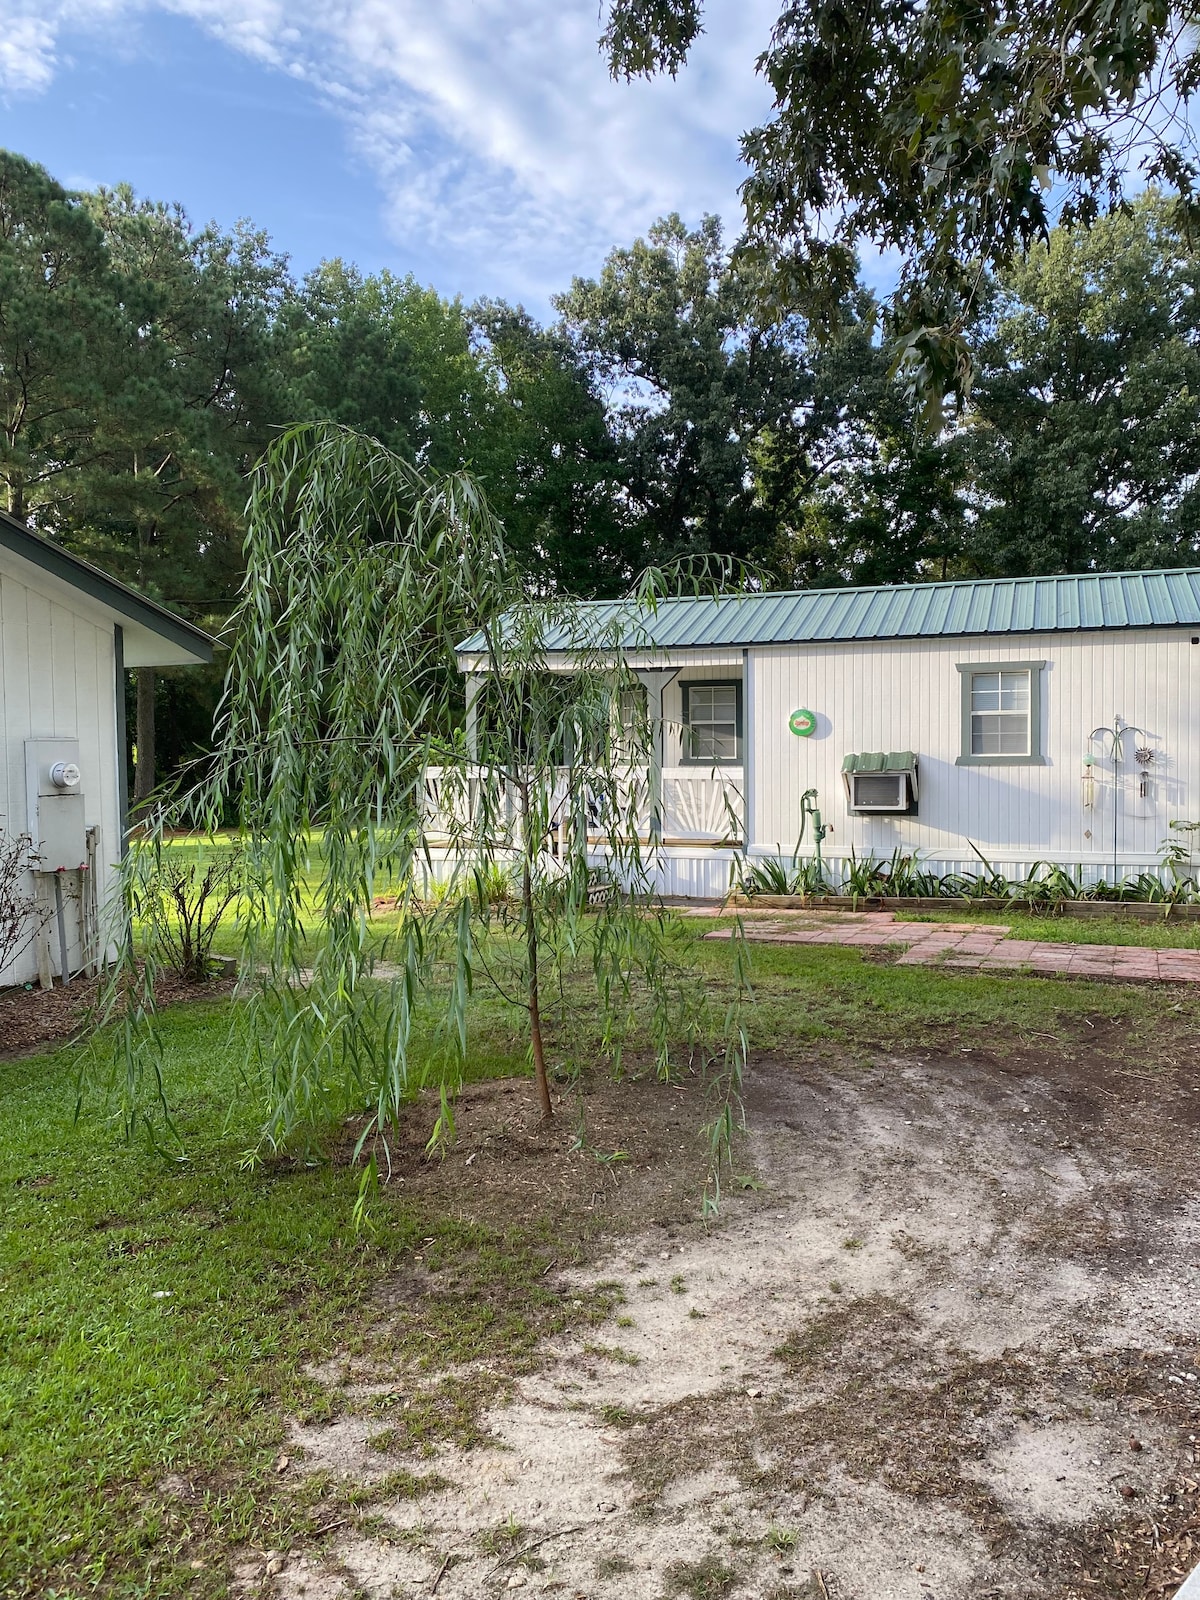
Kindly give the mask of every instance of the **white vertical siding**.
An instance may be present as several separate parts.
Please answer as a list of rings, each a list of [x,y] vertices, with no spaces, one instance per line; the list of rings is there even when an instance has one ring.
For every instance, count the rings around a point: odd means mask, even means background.
[[[113,871],[120,855],[113,625],[90,614],[83,595],[78,608],[39,590],[34,583],[0,563],[0,826],[6,834],[26,832],[29,824],[25,786],[25,741],[32,737],[67,737],[79,739],[86,826],[99,826],[98,890],[102,908],[112,887]],[[37,973],[32,949],[0,975],[3,985],[26,981]],[[78,909],[72,899],[67,912],[72,963],[79,963]]]
[[[816,787],[824,817],[833,829],[825,847],[832,857],[918,851],[933,864],[978,866],[970,843],[998,867],[1026,866],[1041,859],[1084,868],[1091,876],[1113,862],[1113,767],[1087,736],[1118,717],[1145,730],[1146,737],[1128,735],[1117,803],[1118,871],[1134,871],[1153,866],[1172,819],[1200,819],[1200,650],[1186,630],[1135,630],[1090,633],[759,647],[747,684],[754,697],[753,852],[790,854],[796,841],[801,793]],[[961,737],[961,663],[1043,659],[1043,766],[957,766]],[[846,753],[902,749],[917,752],[920,777],[919,815],[913,817],[857,817],[849,812],[840,768]],[[787,718],[800,706],[816,712],[819,727],[807,740],[790,734]],[[1094,810],[1082,806],[1083,758],[1089,747],[1097,757]],[[1156,752],[1143,799],[1132,750],[1144,742]]]
[[[756,700],[755,677],[755,656],[753,651],[747,649],[744,654],[743,677],[743,752],[754,749],[756,740],[755,710]],[[741,836],[743,850],[753,835],[752,819],[754,815],[756,771],[755,762],[743,759],[742,772],[742,815],[743,821]]]

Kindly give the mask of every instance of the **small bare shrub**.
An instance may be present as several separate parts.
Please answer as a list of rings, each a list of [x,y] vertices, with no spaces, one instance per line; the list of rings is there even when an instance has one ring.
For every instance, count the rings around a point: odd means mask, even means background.
[[[0,975],[27,946],[48,918],[48,910],[39,904],[33,893],[29,875],[36,863],[28,835],[13,836],[0,829]]]
[[[143,924],[151,955],[188,983],[205,982],[213,972],[212,947],[223,918],[242,893],[245,880],[245,859],[241,847],[231,846],[206,857],[166,845],[145,846],[146,855],[133,882],[132,915]]]

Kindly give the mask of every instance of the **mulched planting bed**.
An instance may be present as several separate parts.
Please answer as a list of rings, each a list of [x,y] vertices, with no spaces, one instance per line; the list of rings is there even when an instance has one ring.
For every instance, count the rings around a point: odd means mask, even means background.
[[[81,977],[65,987],[58,983],[47,991],[34,986],[0,989],[0,1060],[40,1052],[49,1047],[68,1044],[87,1034],[91,1025],[100,987],[98,981]],[[232,993],[233,981],[225,977],[194,985],[164,972],[156,982],[156,994],[159,1006],[227,998]]]

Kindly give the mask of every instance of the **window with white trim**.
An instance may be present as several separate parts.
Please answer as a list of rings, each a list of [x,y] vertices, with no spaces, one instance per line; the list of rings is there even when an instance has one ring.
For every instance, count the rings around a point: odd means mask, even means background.
[[[736,682],[698,682],[682,684],[684,735],[683,758],[685,762],[735,763],[741,759],[741,685]]]

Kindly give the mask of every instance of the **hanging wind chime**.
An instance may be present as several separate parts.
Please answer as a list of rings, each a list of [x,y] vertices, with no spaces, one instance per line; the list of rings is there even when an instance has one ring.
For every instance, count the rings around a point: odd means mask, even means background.
[[[1135,750],[1134,757],[1139,769],[1139,793],[1141,798],[1147,798],[1149,791],[1149,769],[1155,758],[1154,750],[1147,746],[1142,746]]]
[[[1084,756],[1083,771],[1081,783],[1081,791],[1082,805],[1085,810],[1094,810],[1096,785],[1094,757],[1089,753]],[[1086,836],[1090,838],[1090,831]]]

